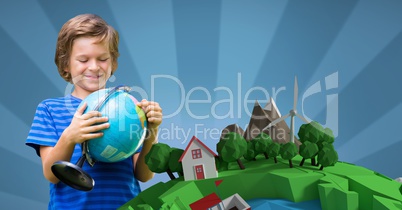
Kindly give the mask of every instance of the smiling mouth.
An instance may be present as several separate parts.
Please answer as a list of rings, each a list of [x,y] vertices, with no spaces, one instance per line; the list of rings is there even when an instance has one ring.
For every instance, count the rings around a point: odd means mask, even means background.
[[[102,76],[98,75],[84,75],[86,79],[87,78],[89,79],[96,80],[98,79]]]

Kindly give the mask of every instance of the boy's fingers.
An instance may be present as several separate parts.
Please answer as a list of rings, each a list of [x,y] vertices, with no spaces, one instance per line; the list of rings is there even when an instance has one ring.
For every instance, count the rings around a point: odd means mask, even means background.
[[[98,111],[91,111],[87,113],[83,115],[82,114],[82,119],[86,120],[94,117],[100,117],[103,115]]]
[[[137,104],[138,106],[143,107],[148,105],[148,101],[146,99],[142,99],[142,101]]]
[[[161,124],[162,120],[161,118],[157,117],[150,117],[152,118],[148,118],[148,122],[154,124],[154,125],[158,125]]]
[[[86,125],[90,126],[98,123],[103,123],[108,122],[108,118],[107,117],[103,117],[97,116],[96,117],[92,117],[88,119],[87,120]]]
[[[147,106],[148,111],[149,110],[162,111],[162,108],[159,106],[160,105],[155,102],[154,104],[150,104],[149,106]]]
[[[90,137],[86,139],[91,139],[91,136],[97,138],[95,137],[99,137],[99,135],[103,135],[103,134],[102,130],[106,129],[110,127],[110,124],[108,123],[101,123],[103,124],[88,126],[90,127],[86,127],[83,129],[81,130],[84,132],[83,136],[85,136]]]
[[[162,117],[162,113],[158,111],[150,110],[151,111],[147,112],[147,116],[148,118],[155,117]]]
[[[77,109],[76,114],[79,116],[83,115],[84,112],[87,106],[87,102],[84,102],[82,106]]]
[[[103,132],[98,132],[94,133],[89,133],[82,136],[82,139],[85,140],[90,140],[96,138],[102,137],[103,136]]]
[[[158,106],[153,106],[151,105],[147,107],[145,111],[147,114],[152,112],[154,114],[162,115],[162,108],[161,108]]]

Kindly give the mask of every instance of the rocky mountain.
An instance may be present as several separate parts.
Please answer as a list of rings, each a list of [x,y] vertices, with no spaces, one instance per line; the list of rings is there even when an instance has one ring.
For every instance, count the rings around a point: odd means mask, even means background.
[[[247,140],[251,140],[257,136],[267,125],[277,118],[281,117],[279,110],[276,105],[274,100],[270,97],[270,102],[266,104],[266,105],[263,109],[258,102],[259,101],[255,101],[254,107],[252,113],[248,126],[244,132],[244,138]],[[270,128],[263,131],[265,133],[269,134],[274,141],[280,143],[285,143],[289,141],[290,137],[290,130],[288,126],[285,121],[281,121],[275,125]],[[300,143],[295,136],[295,143],[300,146]]]

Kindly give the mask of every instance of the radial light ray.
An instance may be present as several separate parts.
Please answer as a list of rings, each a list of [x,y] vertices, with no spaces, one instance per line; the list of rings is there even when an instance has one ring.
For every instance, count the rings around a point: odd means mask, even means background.
[[[353,9],[357,1],[328,2],[316,1],[303,2],[299,1],[289,1],[286,7],[271,43],[257,74],[255,75],[254,86],[273,87],[286,87],[286,91],[284,91],[276,97],[276,102],[280,110],[291,110],[293,102],[293,81],[294,75],[298,77],[300,88],[302,90],[312,74],[322,60],[325,53],[331,45]]]
[[[222,89],[215,92],[215,96],[216,100],[233,99],[232,104],[224,103],[216,107],[217,116],[224,116],[230,114],[229,118],[231,122],[236,123],[238,120],[243,127],[250,117],[246,113],[243,101],[245,93],[251,89],[256,76],[265,54],[270,45],[283,12],[288,1],[257,1],[249,2],[236,0],[234,1],[223,1],[222,4],[220,33],[219,50],[219,60],[216,87],[224,87],[229,90]],[[264,100],[265,95],[261,90],[259,100]],[[217,126],[223,124],[218,119],[215,122]],[[233,107],[228,106],[233,104]]]
[[[165,74],[177,77],[177,64],[174,26],[171,2],[167,1],[159,2],[130,1],[125,4],[115,4],[111,2],[109,4],[118,25],[121,30],[119,34],[126,40],[127,50],[131,59],[135,62],[138,69],[141,80],[145,86],[146,90],[150,91],[151,75]]]
[[[206,145],[209,142],[216,142],[208,138],[204,138],[203,135],[208,135],[204,129],[211,129],[214,121],[211,117],[211,108],[214,95],[212,93],[215,87],[219,56],[218,53],[220,27],[221,7],[221,1],[212,0],[198,1],[172,0],[177,56],[178,78],[185,94],[184,102],[186,102],[180,113],[183,124],[181,127],[186,134],[190,132],[191,136],[187,140],[188,142],[193,134],[201,139],[206,139]]]
[[[12,112],[22,121],[27,125],[31,124],[35,110],[40,101],[48,97],[55,96],[53,97],[61,96],[62,94],[43,72],[38,69],[32,60],[28,56],[0,26],[0,45],[3,49],[7,49],[7,53],[3,53],[1,57],[4,61],[2,64],[3,71],[1,71],[1,76],[2,80],[0,83],[0,88],[2,91],[0,99],[0,103],[5,107]]]
[[[182,98],[180,86],[173,79],[178,77],[174,26],[171,2],[167,1],[155,2],[131,1],[124,4],[117,4],[109,2],[110,7],[113,13],[120,30],[120,35],[125,41],[130,59],[135,62],[141,80],[144,86],[137,91],[144,90],[146,96],[141,97],[150,100],[156,101],[163,105],[165,116],[169,118],[174,116],[177,109],[180,106]],[[122,71],[134,71],[131,69],[122,69]]]
[[[49,183],[44,177],[42,168],[40,165],[34,164],[29,160],[7,150],[0,148],[0,157],[2,161],[2,169],[0,183],[0,192],[12,194],[13,195],[40,202],[48,202],[49,193],[48,189]]]
[[[6,192],[0,192],[0,197],[1,207],[4,209],[47,209],[48,207],[48,203],[46,202],[42,202],[25,198],[20,196],[16,196],[8,193]]]
[[[398,116],[402,116],[402,102],[400,104],[376,120],[362,131],[337,149],[340,159],[340,160],[350,162],[357,162],[366,157],[371,155],[396,143],[401,140],[395,133],[396,131],[400,130],[400,124],[396,123],[386,123],[391,122]],[[360,151],[364,151],[364,153],[356,153],[356,151]]]
[[[355,164],[358,165],[369,168],[373,170],[390,178],[395,179],[402,176],[402,171],[399,166],[400,162],[399,155],[400,157],[400,149],[402,146],[402,137],[397,136],[398,141],[395,143],[383,149],[371,154],[368,156],[356,162]]]
[[[36,153],[32,149],[25,146],[25,141],[28,135],[30,127],[22,121],[15,115],[7,109],[0,103],[0,111],[1,115],[0,120],[0,125],[2,125],[2,129],[8,133],[3,133],[3,137],[1,141],[0,148],[7,150],[14,154],[25,158],[40,167],[41,163],[40,158],[32,159],[32,155]],[[32,117],[33,118],[33,112]]]
[[[402,33],[398,33],[400,34],[380,53],[358,75],[353,82],[349,83],[339,94],[339,130],[338,145],[340,146],[353,138],[381,117],[397,106],[402,102],[402,95],[400,91],[402,87],[400,80],[402,76],[402,60],[394,56],[402,54]],[[387,133],[387,137],[391,137],[392,133]],[[382,124],[388,124],[384,120]]]
[[[316,82],[323,79],[334,72],[340,72],[339,78],[341,86],[335,92],[341,92],[349,83],[353,81],[360,72],[402,31],[402,25],[399,23],[402,18],[402,2],[397,2],[363,1],[359,1],[346,23],[340,32],[318,67],[306,85],[311,85]],[[308,110],[308,114],[314,117],[325,109],[325,103],[323,107]],[[307,86],[303,93],[308,88]]]
[[[7,1],[7,3],[2,4],[0,7],[0,12],[5,18],[0,18],[0,25],[14,42],[21,48],[24,53],[44,75],[60,92],[64,91],[63,79],[61,79],[56,66],[54,63],[54,55],[57,37],[57,33],[53,28],[49,20],[40,6],[37,1],[25,1],[24,6],[30,10],[21,9],[21,3],[17,1]],[[33,67],[29,67],[24,71],[31,71]],[[13,58],[17,60],[22,60],[18,56]]]
[[[193,90],[194,96],[197,94],[204,95],[203,99],[213,89],[216,82],[218,55],[220,15],[221,2],[212,0],[206,1],[193,2],[173,0],[173,12],[176,40],[178,76],[186,92]],[[202,111],[209,108],[206,106],[201,106]],[[206,115],[201,112],[196,115]],[[205,88],[205,91],[200,90]]]

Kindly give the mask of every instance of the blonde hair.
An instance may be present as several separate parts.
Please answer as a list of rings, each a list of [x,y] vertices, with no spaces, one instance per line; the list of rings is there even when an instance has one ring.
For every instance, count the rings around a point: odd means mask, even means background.
[[[104,20],[100,16],[93,14],[83,14],[74,17],[65,23],[62,27],[58,35],[57,43],[56,45],[55,62],[58,68],[59,74],[68,82],[72,82],[71,74],[65,71],[69,64],[70,57],[74,41],[76,39],[80,37],[99,37],[99,43],[105,43],[107,46],[111,56],[112,66],[112,75],[117,68],[118,64],[117,59],[119,56],[118,48],[119,40],[119,36],[117,31]]]

